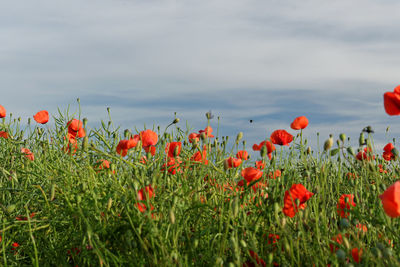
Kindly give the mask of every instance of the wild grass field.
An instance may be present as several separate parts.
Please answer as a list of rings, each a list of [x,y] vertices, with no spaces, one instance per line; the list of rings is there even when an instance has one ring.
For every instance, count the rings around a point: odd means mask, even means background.
[[[269,266],[400,266],[400,233],[399,228],[400,204],[399,159],[395,144],[389,143],[384,147],[375,147],[373,141],[373,129],[367,126],[359,135],[359,147],[351,147],[347,135],[322,137],[321,147],[312,150],[303,136],[309,123],[306,117],[301,116],[287,123],[287,129],[266,129],[266,136],[261,136],[258,144],[247,144],[240,132],[236,137],[214,136],[212,125],[216,123],[207,112],[203,129],[182,129],[178,118],[173,118],[166,129],[155,128],[122,130],[110,121],[102,122],[99,128],[91,129],[80,111],[70,115],[68,111],[48,115],[48,111],[40,111],[22,128],[24,118],[14,118],[0,105],[0,219],[0,263],[6,266]],[[384,95],[385,110],[390,115],[400,115],[400,86]],[[249,157],[250,151],[257,151],[254,157]]]

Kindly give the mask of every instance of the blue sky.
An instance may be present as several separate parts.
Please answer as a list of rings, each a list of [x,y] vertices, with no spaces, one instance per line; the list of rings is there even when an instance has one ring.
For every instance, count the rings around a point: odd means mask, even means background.
[[[110,106],[114,123],[124,128],[142,128],[144,124],[168,125],[177,111],[184,129],[186,119],[196,131],[205,127],[205,112],[212,110],[216,117],[220,116],[220,133],[233,137],[241,130],[250,144],[261,141],[275,129],[290,129],[289,124],[297,116],[306,115],[311,123],[304,133],[314,140],[317,132],[321,132],[321,140],[326,139],[330,133],[337,135],[343,131],[356,140],[361,129],[368,125],[374,126],[376,145],[383,145],[400,134],[399,118],[386,115],[383,108],[383,93],[400,84],[400,37],[398,33],[400,26],[400,2],[387,0],[325,1],[310,0],[300,1],[230,1],[226,0],[206,1],[136,1],[132,0],[62,1],[37,0],[32,1],[0,3],[0,103],[16,116],[27,118],[42,108],[55,115],[57,108],[64,109],[69,105],[76,109],[76,97],[81,99],[83,116],[87,117],[94,127],[107,118],[106,108]],[[385,137],[385,128],[391,126],[389,134]],[[216,128],[216,118],[211,124]]]

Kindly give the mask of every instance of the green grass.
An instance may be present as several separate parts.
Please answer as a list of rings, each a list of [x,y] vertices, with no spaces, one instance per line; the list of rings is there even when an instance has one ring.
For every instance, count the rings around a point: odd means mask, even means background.
[[[35,265],[39,266],[240,266],[253,263],[250,251],[254,251],[267,265],[294,266],[358,265],[351,256],[351,249],[356,247],[363,250],[360,266],[399,266],[399,219],[392,219],[385,214],[379,196],[399,177],[399,161],[383,161],[381,154],[382,148],[374,148],[375,159],[360,161],[348,152],[348,140],[339,141],[338,145],[326,151],[306,153],[305,141],[298,134],[288,148],[277,146],[271,160],[258,154],[235,168],[227,169],[223,161],[240,150],[252,151],[241,139],[228,147],[228,138],[217,137],[201,139],[197,146],[188,142],[188,135],[194,130],[182,130],[179,123],[172,123],[166,131],[155,129],[159,137],[154,157],[144,151],[140,143],[123,158],[115,152],[119,140],[128,138],[130,132],[121,137],[119,128],[115,129],[111,121],[96,129],[86,129],[87,138],[78,138],[78,148],[75,154],[66,153],[64,148],[68,146],[67,123],[73,116],[60,113],[52,120],[55,126],[47,127],[33,123],[22,129],[19,121],[10,117],[3,119],[0,129],[9,132],[10,138],[0,138],[0,212],[1,224],[0,263],[5,266]],[[307,206],[291,219],[282,212],[285,192],[294,184],[301,184],[315,194],[306,202]],[[266,164],[262,177],[263,187],[253,191],[252,183],[241,191],[224,189],[224,185],[231,184],[234,188],[242,179],[241,170],[254,165],[256,160],[264,160]],[[182,141],[181,171],[171,175],[161,167],[166,161],[165,149],[167,142]],[[351,209],[349,218],[339,218],[336,208],[341,194],[353,194],[356,206]],[[149,185],[154,189],[154,197],[140,202],[149,207],[143,214],[137,207],[139,190]],[[207,148],[208,164],[195,163],[189,159],[195,152],[200,151],[204,144]],[[35,158],[32,162],[20,151],[23,146],[33,151]],[[109,160],[111,167],[107,169],[98,169],[99,160]],[[268,179],[268,173],[282,169],[282,176],[275,179]],[[344,236],[341,244],[333,243],[332,238],[340,233]],[[355,227],[359,222],[369,229],[364,234]],[[279,236],[275,243],[268,242],[270,233]],[[147,165],[139,162],[145,154],[148,159]],[[330,244],[339,247],[337,251],[331,252]],[[366,143],[372,143],[372,136],[368,135]],[[379,163],[388,173],[380,172]],[[348,178],[348,173],[353,173],[357,178]],[[12,247],[15,242],[20,246]]]

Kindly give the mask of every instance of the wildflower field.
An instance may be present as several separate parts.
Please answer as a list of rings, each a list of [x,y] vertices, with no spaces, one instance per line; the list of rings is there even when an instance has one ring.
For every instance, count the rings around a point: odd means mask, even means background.
[[[287,129],[266,129],[266,136],[261,136],[258,144],[246,144],[241,133],[234,137],[214,136],[210,113],[206,114],[203,130],[182,129],[178,118],[173,118],[166,129],[158,128],[122,131],[111,122],[102,122],[99,129],[90,129],[83,114],[49,113],[44,110],[33,114],[26,127],[22,127],[20,120],[9,115],[5,105],[0,107],[0,217],[0,265],[8,266],[274,266],[400,266],[400,183],[399,154],[394,144],[390,143],[383,147],[373,147],[373,129],[367,126],[359,135],[359,147],[351,147],[347,135],[329,136],[318,151],[312,151],[303,135],[310,122],[302,115],[287,123]],[[384,107],[388,115],[400,115],[400,86],[384,94]],[[249,156],[249,151],[257,151],[254,158]]]

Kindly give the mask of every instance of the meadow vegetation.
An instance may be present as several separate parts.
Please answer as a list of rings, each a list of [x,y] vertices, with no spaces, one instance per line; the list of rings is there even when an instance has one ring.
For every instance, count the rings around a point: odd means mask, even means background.
[[[91,129],[80,113],[71,114],[67,111],[50,115],[45,111],[37,112],[24,128],[20,119],[6,113],[6,109],[0,105],[0,241],[0,263],[5,266],[38,265],[47,266],[345,266],[400,266],[400,236],[399,232],[400,192],[398,151],[392,143],[378,148],[373,145],[373,129],[367,126],[359,135],[359,147],[352,147],[345,134],[327,137],[322,146],[313,150],[308,145],[309,141],[302,136],[309,122],[303,115],[287,123],[288,130],[266,129],[266,136],[260,136],[260,143],[247,145],[242,132],[231,140],[226,136],[214,136],[212,126],[216,127],[217,121],[207,112],[202,130],[182,129],[178,118],[173,118],[167,128],[134,129],[122,131],[110,121],[102,122],[100,127]],[[396,108],[385,100],[385,108]],[[250,158],[249,151],[257,151],[255,156]]]

